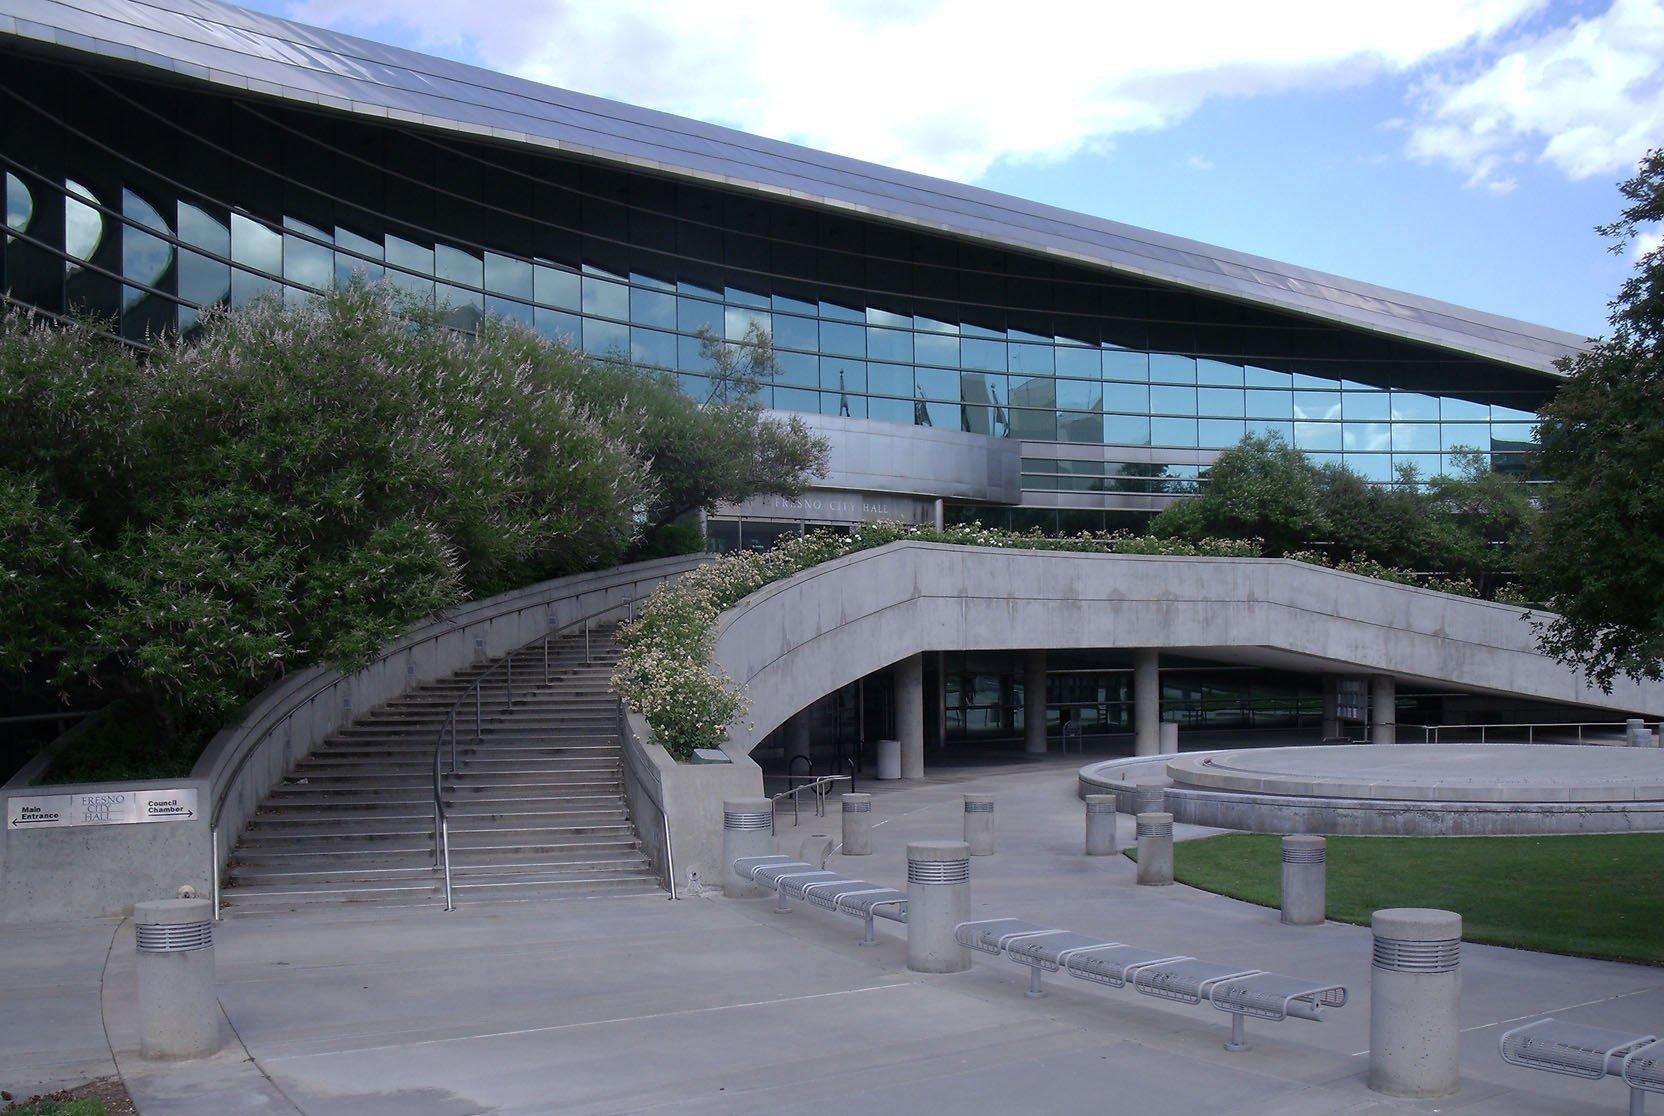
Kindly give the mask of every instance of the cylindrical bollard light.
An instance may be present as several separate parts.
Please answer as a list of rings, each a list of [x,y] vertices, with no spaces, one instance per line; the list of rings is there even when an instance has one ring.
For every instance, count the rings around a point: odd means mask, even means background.
[[[850,792],[842,796],[842,854],[847,855],[870,855],[872,850],[871,840],[872,824],[872,796],[866,793]]]
[[[1135,781],[1132,799],[1132,812],[1136,815],[1159,812],[1165,809],[1165,791],[1172,785],[1171,780],[1163,776],[1141,778]]]
[[[1290,835],[1282,837],[1281,848],[1282,869],[1281,896],[1281,922],[1291,925],[1320,925],[1326,920],[1326,839],[1320,836],[1308,835]]]
[[[907,847],[908,900],[907,921],[907,967],[914,971],[937,973],[957,972],[970,968],[969,951],[955,940],[956,927],[970,919],[970,849],[967,843],[950,841],[910,842]]]
[[[1370,1043],[1368,1085],[1374,1091],[1400,1097],[1429,1098],[1450,1095],[1459,1089],[1459,1023],[1461,916],[1453,912],[1430,909],[1400,908],[1373,912],[1373,963],[1371,971]]]
[[[1166,755],[1177,754],[1179,727],[1178,722],[1160,722],[1159,731],[1159,753]]]
[[[141,1050],[146,1058],[194,1058],[216,1053],[222,1044],[221,1015],[215,991],[212,937],[214,904],[208,899],[177,899],[138,902],[134,908]]]
[[[972,856],[994,855],[995,851],[995,805],[993,796],[965,794],[963,798],[964,838]]]
[[[1652,745],[1652,732],[1646,727],[1645,720],[1638,718],[1631,718],[1626,720],[1626,744],[1631,747],[1646,747]]]
[[[1118,852],[1116,841],[1116,798],[1113,794],[1085,795],[1085,854],[1089,856],[1111,856]]]
[[[1143,885],[1168,885],[1174,883],[1173,836],[1173,819],[1171,813],[1161,812],[1139,813],[1136,820],[1137,854],[1137,883]]]
[[[734,870],[734,862],[738,859],[773,855],[773,803],[768,798],[725,800],[723,804],[724,816],[722,888],[725,898],[751,898],[763,894],[763,889],[748,876],[742,876]]]

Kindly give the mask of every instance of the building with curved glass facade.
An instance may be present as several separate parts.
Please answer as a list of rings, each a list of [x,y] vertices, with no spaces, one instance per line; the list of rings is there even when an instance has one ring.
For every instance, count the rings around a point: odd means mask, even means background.
[[[801,523],[945,517],[1070,530],[1111,526],[1159,507],[1195,483],[1217,451],[1253,431],[1274,431],[1318,460],[1337,460],[1380,482],[1408,464],[1425,476],[1450,468],[1456,450],[1477,449],[1498,469],[1522,469],[1536,409],[1555,388],[1553,362],[1582,342],[1568,334],[976,190],[547,87],[201,0],[0,0],[0,161],[7,196],[0,287],[6,302],[54,314],[100,313],[136,344],[167,330],[189,331],[204,308],[273,294],[299,301],[357,274],[386,279],[468,329],[485,314],[503,315],[593,352],[674,370],[695,398],[709,392],[699,330],[738,340],[754,325],[771,334],[781,367],[763,402],[809,416],[833,444],[832,473],[802,501],[760,501],[712,522],[718,543],[757,543]]]

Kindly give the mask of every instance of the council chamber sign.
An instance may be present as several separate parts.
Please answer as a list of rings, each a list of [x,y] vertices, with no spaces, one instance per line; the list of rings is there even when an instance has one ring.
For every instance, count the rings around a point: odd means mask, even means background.
[[[14,796],[8,800],[6,827],[10,832],[38,829],[81,826],[116,825],[190,820],[198,816],[198,792],[196,788],[153,790],[131,790],[36,796]]]

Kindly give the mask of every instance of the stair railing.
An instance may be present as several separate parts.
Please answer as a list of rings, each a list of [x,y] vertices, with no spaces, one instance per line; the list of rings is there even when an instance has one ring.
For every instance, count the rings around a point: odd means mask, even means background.
[[[471,698],[474,712],[474,742],[477,749],[483,742],[483,688],[501,672],[505,680],[507,711],[512,712],[514,697],[513,659],[516,655],[541,645],[543,664],[543,685],[547,686],[552,679],[549,655],[550,644],[581,626],[584,645],[584,661],[587,666],[593,663],[590,637],[593,624],[599,617],[624,611],[634,613],[633,602],[626,606],[613,605],[576,618],[513,650],[483,671],[451,706],[436,736],[433,763],[434,848],[435,870],[443,873],[445,911],[454,910],[448,829],[448,811],[444,802],[442,760],[449,744],[449,775],[456,777],[458,765],[457,746],[459,713]]]

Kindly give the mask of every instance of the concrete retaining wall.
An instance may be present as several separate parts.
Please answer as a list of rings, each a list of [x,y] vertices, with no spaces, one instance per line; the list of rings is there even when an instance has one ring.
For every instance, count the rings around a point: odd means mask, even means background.
[[[900,542],[827,563],[751,594],[719,619],[714,664],[748,688],[750,712],[731,728],[730,754],[745,754],[789,716],[830,691],[921,651],[1050,648],[1155,648],[1229,661],[1297,669],[1389,674],[1403,680],[1627,713],[1664,713],[1664,685],[1618,682],[1609,694],[1538,650],[1522,609],[1380,581],[1287,560],[1079,554]]]

